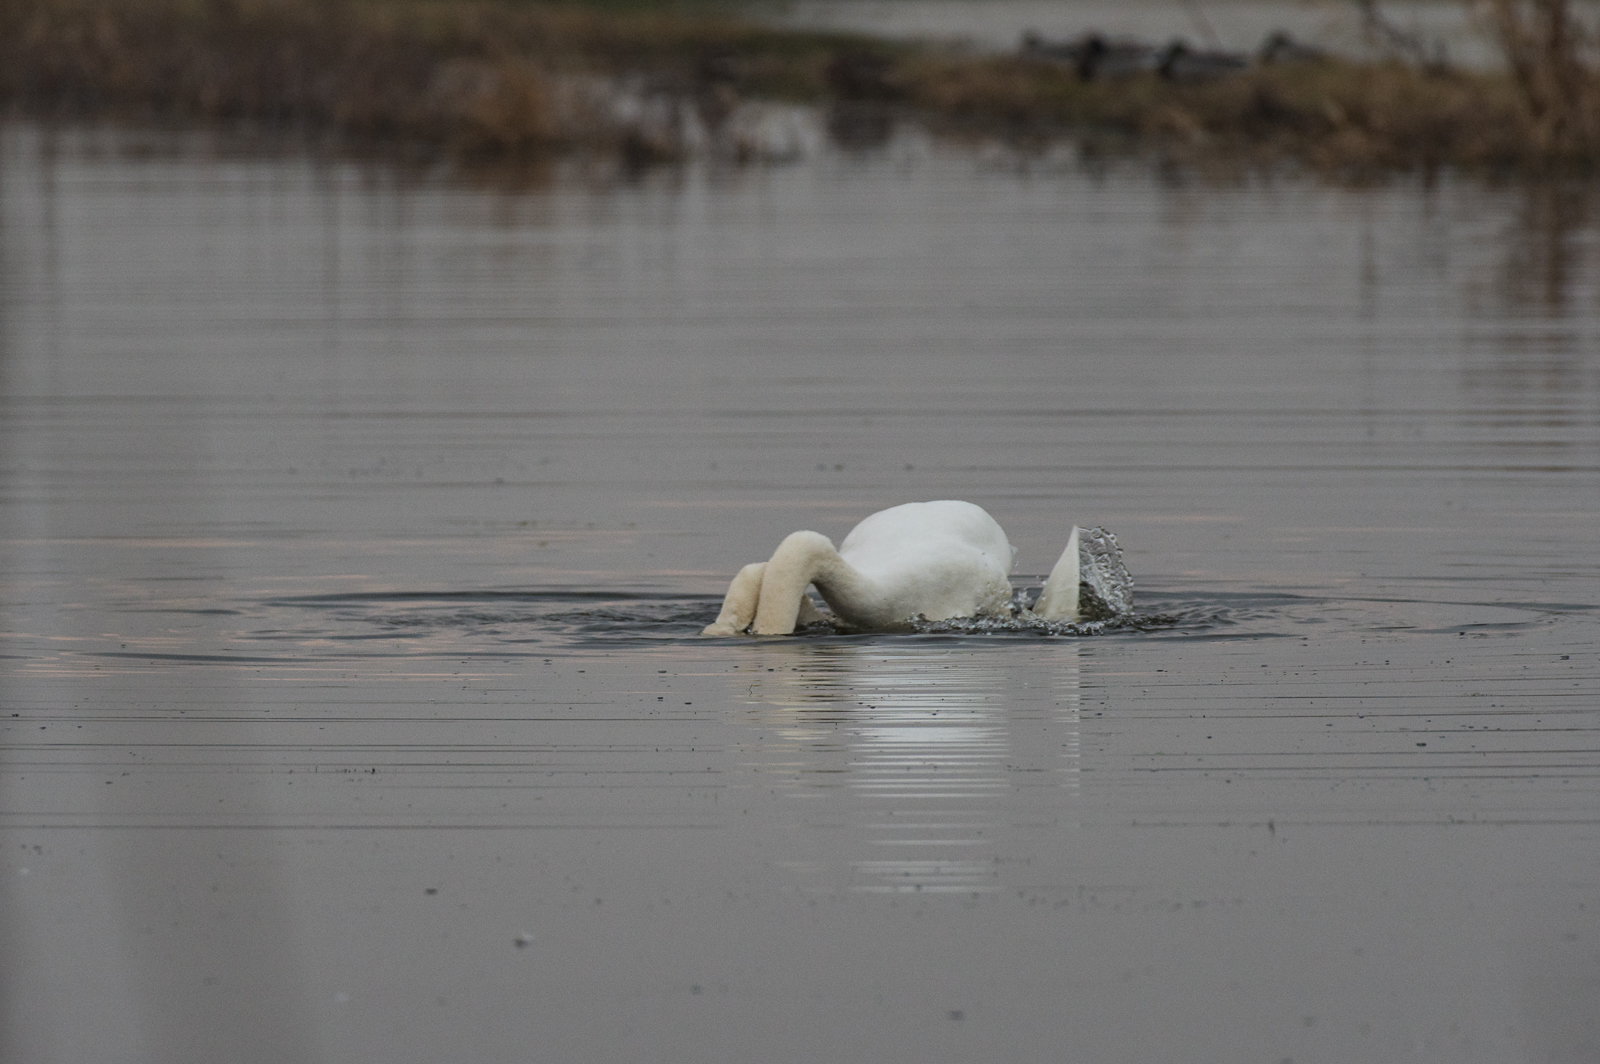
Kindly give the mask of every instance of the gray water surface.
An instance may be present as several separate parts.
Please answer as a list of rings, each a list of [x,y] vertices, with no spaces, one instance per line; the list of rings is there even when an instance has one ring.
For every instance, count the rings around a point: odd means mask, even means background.
[[[175,138],[7,126],[0,133],[0,1051],[4,1061],[1440,1061],[1600,1060],[1600,199],[1588,188],[1491,189],[1461,181],[1346,191],[1290,181],[1215,188],[1143,171],[945,151],[907,137],[870,156],[827,153],[788,169],[686,170],[510,188]],[[1114,529],[1136,580],[1139,622],[1076,638],[1017,632],[699,639],[731,574],[799,527],[839,537],[878,507],[927,498],[968,498],[993,512],[1019,549],[1019,587],[1049,570],[1073,523]]]

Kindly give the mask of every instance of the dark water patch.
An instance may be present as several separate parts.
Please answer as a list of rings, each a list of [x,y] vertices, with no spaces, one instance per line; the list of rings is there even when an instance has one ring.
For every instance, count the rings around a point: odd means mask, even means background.
[[[431,593],[402,592],[275,599],[263,604],[270,609],[309,610],[323,622],[316,635],[336,640],[429,637],[524,641],[533,636],[623,640],[688,638],[715,617],[720,598],[714,596],[640,592],[551,590],[547,591],[466,591]],[[294,635],[293,627],[280,626],[273,634],[280,638]],[[347,631],[341,629],[358,626],[380,631]]]
[[[342,642],[351,642],[416,638],[425,633],[418,633],[410,634],[406,633],[383,632],[375,633],[327,634],[322,638]],[[290,635],[286,635],[278,638],[292,639],[300,637]]]
[[[246,664],[277,665],[312,660],[307,658],[298,658],[213,654],[192,654],[119,651],[86,651],[84,656],[170,662],[229,665]]]
[[[542,640],[590,646],[701,640],[701,631],[717,614],[721,596],[645,591],[555,589],[504,591],[391,592],[279,597],[263,601],[257,609],[273,613],[274,626],[249,633],[251,638],[279,641],[312,638],[343,642],[391,639],[517,643]],[[1204,631],[1230,626],[1232,606],[1153,596],[1153,609],[1123,617],[1072,624],[1047,622],[1022,611],[1011,617],[909,622],[901,635],[966,637],[973,639],[1039,639]],[[794,637],[807,640],[873,637],[884,633],[859,633],[827,621],[804,628]],[[294,624],[284,614],[303,613],[310,624]],[[1251,607],[1253,617],[1268,608],[1259,603]]]
[[[340,643],[398,640],[414,647],[416,653],[450,653],[449,647],[539,643],[583,647],[700,642],[702,628],[717,616],[719,596],[658,591],[552,589],[548,590],[391,592],[281,597],[265,600],[249,613],[270,612],[275,623],[244,634],[246,638],[279,642],[314,639]],[[1546,628],[1566,614],[1592,609],[1584,604],[1573,610],[1558,604],[1232,590],[1204,591],[1157,588],[1141,593],[1135,612],[1126,616],[1076,623],[1048,622],[1019,607],[1010,617],[911,621],[897,633],[861,633],[827,620],[800,629],[791,639],[807,640],[958,637],[978,642],[1096,638],[1129,639],[1224,639],[1305,638],[1309,628],[1320,634],[1511,635]],[[1018,603],[1027,598],[1027,582],[1018,585]]]
[[[175,607],[150,607],[122,608],[114,611],[120,613],[149,613],[203,616],[240,616],[241,610],[226,608],[187,608]]]
[[[622,597],[630,601],[672,601],[699,600],[709,602],[721,602],[721,596],[631,590],[586,590],[560,588],[554,589],[423,591],[372,592],[280,597],[263,600],[263,605],[301,606],[338,605],[351,603],[406,602],[497,602],[514,601],[535,603],[566,602],[614,601]]]

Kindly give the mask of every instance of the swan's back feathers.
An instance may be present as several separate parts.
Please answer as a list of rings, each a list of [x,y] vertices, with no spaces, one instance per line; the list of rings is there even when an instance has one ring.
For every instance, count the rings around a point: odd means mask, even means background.
[[[1013,551],[1000,525],[982,508],[964,501],[943,500],[903,504],[875,513],[861,521],[845,538],[839,549],[840,555],[858,566],[864,561],[919,553],[918,543],[939,544],[954,541],[1002,561],[1004,571],[1009,572]]]
[[[943,500],[900,505],[871,515],[855,527],[840,545],[839,557],[889,594],[881,605],[898,622],[917,614],[932,620],[1004,611],[1010,600],[1009,574],[1015,552],[998,523],[984,509],[967,502]]]

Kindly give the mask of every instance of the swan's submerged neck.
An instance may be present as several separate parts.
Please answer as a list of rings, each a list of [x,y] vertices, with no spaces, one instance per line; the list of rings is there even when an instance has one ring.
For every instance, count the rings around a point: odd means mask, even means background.
[[[858,570],[842,557],[827,538],[815,532],[801,531],[787,537],[765,566],[752,630],[757,634],[788,634],[795,630],[808,586],[814,585],[838,617],[848,623],[866,625],[887,623],[888,596],[875,580]]]
[[[811,580],[837,617],[849,623],[864,626],[889,623],[905,619],[886,616],[892,611],[888,595],[871,577],[858,570],[842,557],[836,554],[821,567]]]

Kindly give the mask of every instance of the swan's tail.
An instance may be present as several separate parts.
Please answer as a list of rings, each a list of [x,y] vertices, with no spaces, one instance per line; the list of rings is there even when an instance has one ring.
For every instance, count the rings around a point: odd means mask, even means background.
[[[1074,524],[1066,547],[1047,579],[1042,592],[1032,609],[1033,613],[1047,620],[1075,622],[1079,619],[1080,545],[1080,529]]]

